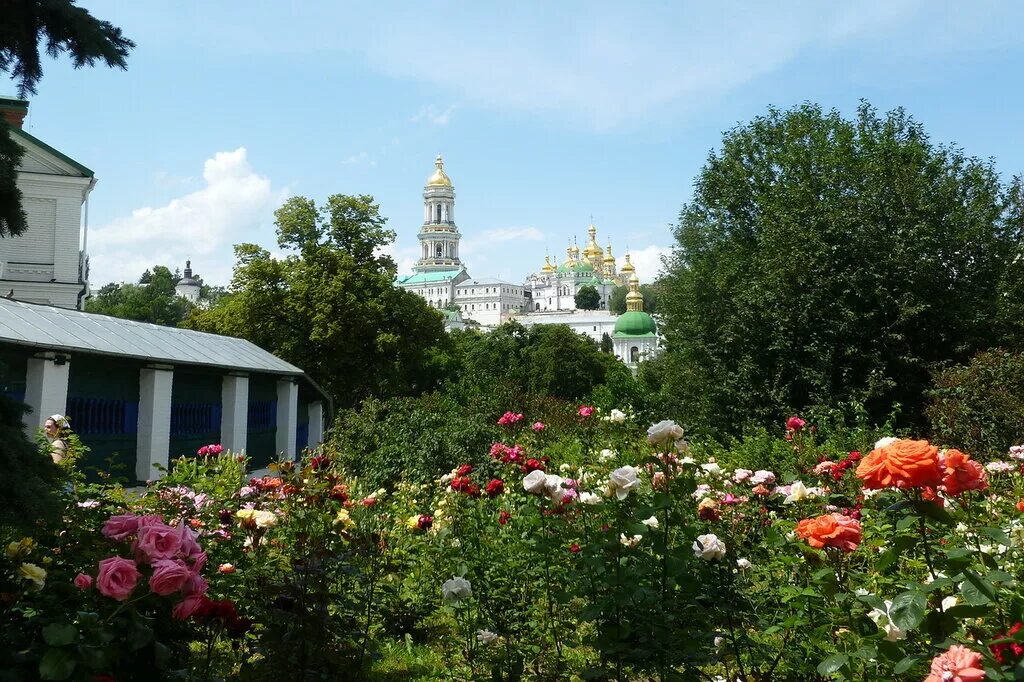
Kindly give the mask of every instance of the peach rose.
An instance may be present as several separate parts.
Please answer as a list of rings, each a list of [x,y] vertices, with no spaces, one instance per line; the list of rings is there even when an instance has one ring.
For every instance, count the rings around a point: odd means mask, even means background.
[[[982,658],[980,654],[960,645],[953,645],[945,652],[935,657],[931,663],[930,674],[923,682],[980,682],[985,679],[986,673],[981,667]]]
[[[807,541],[810,546],[816,548],[834,548],[849,552],[854,551],[861,541],[862,535],[860,521],[841,514],[827,514],[815,518],[801,520],[796,527],[796,534]]]
[[[918,488],[930,485],[937,486],[941,481],[942,475],[938,459],[938,449],[924,440],[900,439],[874,450],[860,461],[855,474],[862,481],[863,487],[868,489],[891,488]]]
[[[99,569],[96,581],[96,586],[100,593],[115,600],[122,601],[126,600],[134,589],[141,575],[133,561],[120,557],[110,557],[99,562]]]
[[[943,455],[942,466],[943,477],[942,483],[947,494],[956,496],[965,491],[974,490],[983,490],[988,487],[987,474],[984,468],[979,462],[971,460],[970,456],[958,450],[948,448]]]
[[[186,564],[179,559],[161,559],[153,562],[153,572],[149,580],[149,586],[152,592],[162,596],[166,596],[178,591],[190,580],[192,573]]]
[[[133,548],[140,560],[147,563],[159,560],[172,558],[181,550],[182,538],[178,529],[162,524],[147,526],[139,529],[137,540]]]

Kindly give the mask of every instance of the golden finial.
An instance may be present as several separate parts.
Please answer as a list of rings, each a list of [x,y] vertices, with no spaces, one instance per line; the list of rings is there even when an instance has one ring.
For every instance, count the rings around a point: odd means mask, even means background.
[[[444,170],[444,163],[442,155],[438,154],[435,160],[435,172],[428,179],[427,186],[434,186],[451,187],[452,183],[449,177]]]
[[[624,274],[631,273],[635,273],[635,268],[630,259],[630,254],[627,252],[625,255],[625,261],[624,265],[620,268],[620,272]]]
[[[634,270],[629,279],[629,291],[626,296],[626,302],[627,312],[639,312],[643,311],[643,296],[639,289],[639,279]]]
[[[548,273],[553,271],[557,268],[551,264],[550,260],[550,256],[546,254],[545,257],[545,262],[542,268],[542,271]]]
[[[604,255],[603,262],[607,265],[609,264],[614,265],[615,259],[613,255],[611,243],[609,239],[605,256]]]

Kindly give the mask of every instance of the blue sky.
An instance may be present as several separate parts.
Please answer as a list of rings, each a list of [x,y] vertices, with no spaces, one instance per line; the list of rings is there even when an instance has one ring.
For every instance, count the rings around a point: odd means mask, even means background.
[[[1024,5],[1010,2],[869,2],[466,3],[206,2],[88,2],[79,4],[122,28],[138,45],[125,72],[98,68],[75,71],[65,61],[48,61],[29,119],[30,132],[95,170],[100,182],[91,197],[89,246],[93,284],[134,279],[151,264],[181,265],[187,256],[210,283],[227,283],[233,262],[231,244],[249,240],[276,251],[271,212],[286,196],[298,194],[321,200],[332,193],[373,194],[399,237],[392,251],[404,272],[416,256],[416,234],[422,219],[421,191],[437,153],[443,153],[457,192],[457,221],[464,236],[462,254],[472,275],[518,279],[541,266],[546,249],[561,259],[569,236],[583,237],[592,214],[602,243],[610,236],[619,256],[628,243],[645,281],[655,277],[660,255],[672,246],[671,227],[709,151],[718,145],[723,131],[766,110],[811,101],[851,114],[862,97],[883,110],[902,105],[924,124],[935,142],[957,142],[971,155],[994,158],[1006,177],[1024,171],[1024,144],[1021,134]]]

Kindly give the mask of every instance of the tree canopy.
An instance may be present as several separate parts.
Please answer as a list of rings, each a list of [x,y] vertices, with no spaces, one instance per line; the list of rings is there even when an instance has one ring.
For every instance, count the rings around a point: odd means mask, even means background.
[[[576,293],[574,299],[576,308],[586,310],[597,310],[600,306],[600,295],[595,287],[588,285],[583,285]]]
[[[166,266],[155,265],[152,270],[146,270],[140,278],[138,284],[112,283],[105,285],[92,297],[86,301],[86,311],[96,313],[168,326],[179,326],[194,307],[192,303],[176,294],[175,287],[177,279]]]
[[[3,5],[3,19],[0,23],[0,71],[10,74],[17,81],[20,98],[34,93],[43,73],[39,44],[44,41],[46,54],[54,59],[64,53],[69,55],[75,68],[103,63],[110,67],[127,68],[127,55],[135,46],[118,27],[95,18],[86,10],[76,6],[74,0],[6,0]],[[26,227],[26,218],[21,206],[21,194],[16,185],[16,173],[23,151],[11,138],[6,121],[0,119],[0,237],[19,235]]]
[[[1020,241],[1022,228],[1020,177],[1004,186],[991,162],[968,157],[957,147],[933,145],[921,125],[900,108],[882,116],[865,103],[852,121],[808,103],[786,111],[774,109],[726,133],[721,148],[712,152],[697,179],[693,199],[682,208],[675,231],[677,242],[662,283],[660,306],[667,349],[661,370],[668,402],[681,417],[716,431],[735,431],[748,421],[771,422],[806,406],[864,401],[870,415],[880,420],[897,404],[904,422],[919,422],[930,371],[939,363],[963,360],[994,343],[1002,332],[1000,291]]]
[[[450,342],[443,328],[442,317],[417,296],[394,286],[396,264],[380,250],[395,239],[372,196],[332,195],[322,207],[305,197],[292,197],[275,212],[279,247],[288,255],[275,259],[268,250],[254,244],[239,244],[235,249],[237,261],[228,295],[207,310],[195,310],[184,325],[197,329],[243,337],[307,371],[343,407],[353,406],[368,396],[416,395],[435,386],[443,375]]]
[[[657,284],[641,284],[639,288],[643,298],[643,303],[644,311],[649,314],[653,314],[657,311],[659,295],[659,288]],[[626,295],[629,290],[627,286],[617,286],[613,290],[609,300],[609,310],[616,314],[622,314],[626,312]]]

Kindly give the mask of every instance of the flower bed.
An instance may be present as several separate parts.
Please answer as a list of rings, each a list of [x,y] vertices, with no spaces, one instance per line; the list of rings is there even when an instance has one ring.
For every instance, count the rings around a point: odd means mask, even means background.
[[[506,436],[477,458],[423,486],[396,480],[391,488],[369,490],[340,470],[337,453],[325,446],[298,463],[280,463],[264,478],[245,476],[246,461],[214,445],[176,461],[167,476],[136,497],[115,486],[75,485],[62,526],[7,539],[0,594],[1,666],[26,679],[278,678],[395,675],[398,669],[425,679],[804,679],[1015,680],[1024,652],[1022,577],[1024,482],[1020,474],[1021,447],[984,464],[965,453],[919,440],[886,438],[861,452],[831,452],[818,444],[814,427],[796,416],[786,423],[785,441],[792,452],[792,473],[730,467],[699,457],[674,422],[637,426],[626,412],[580,407],[562,432],[512,410],[495,419]]]

